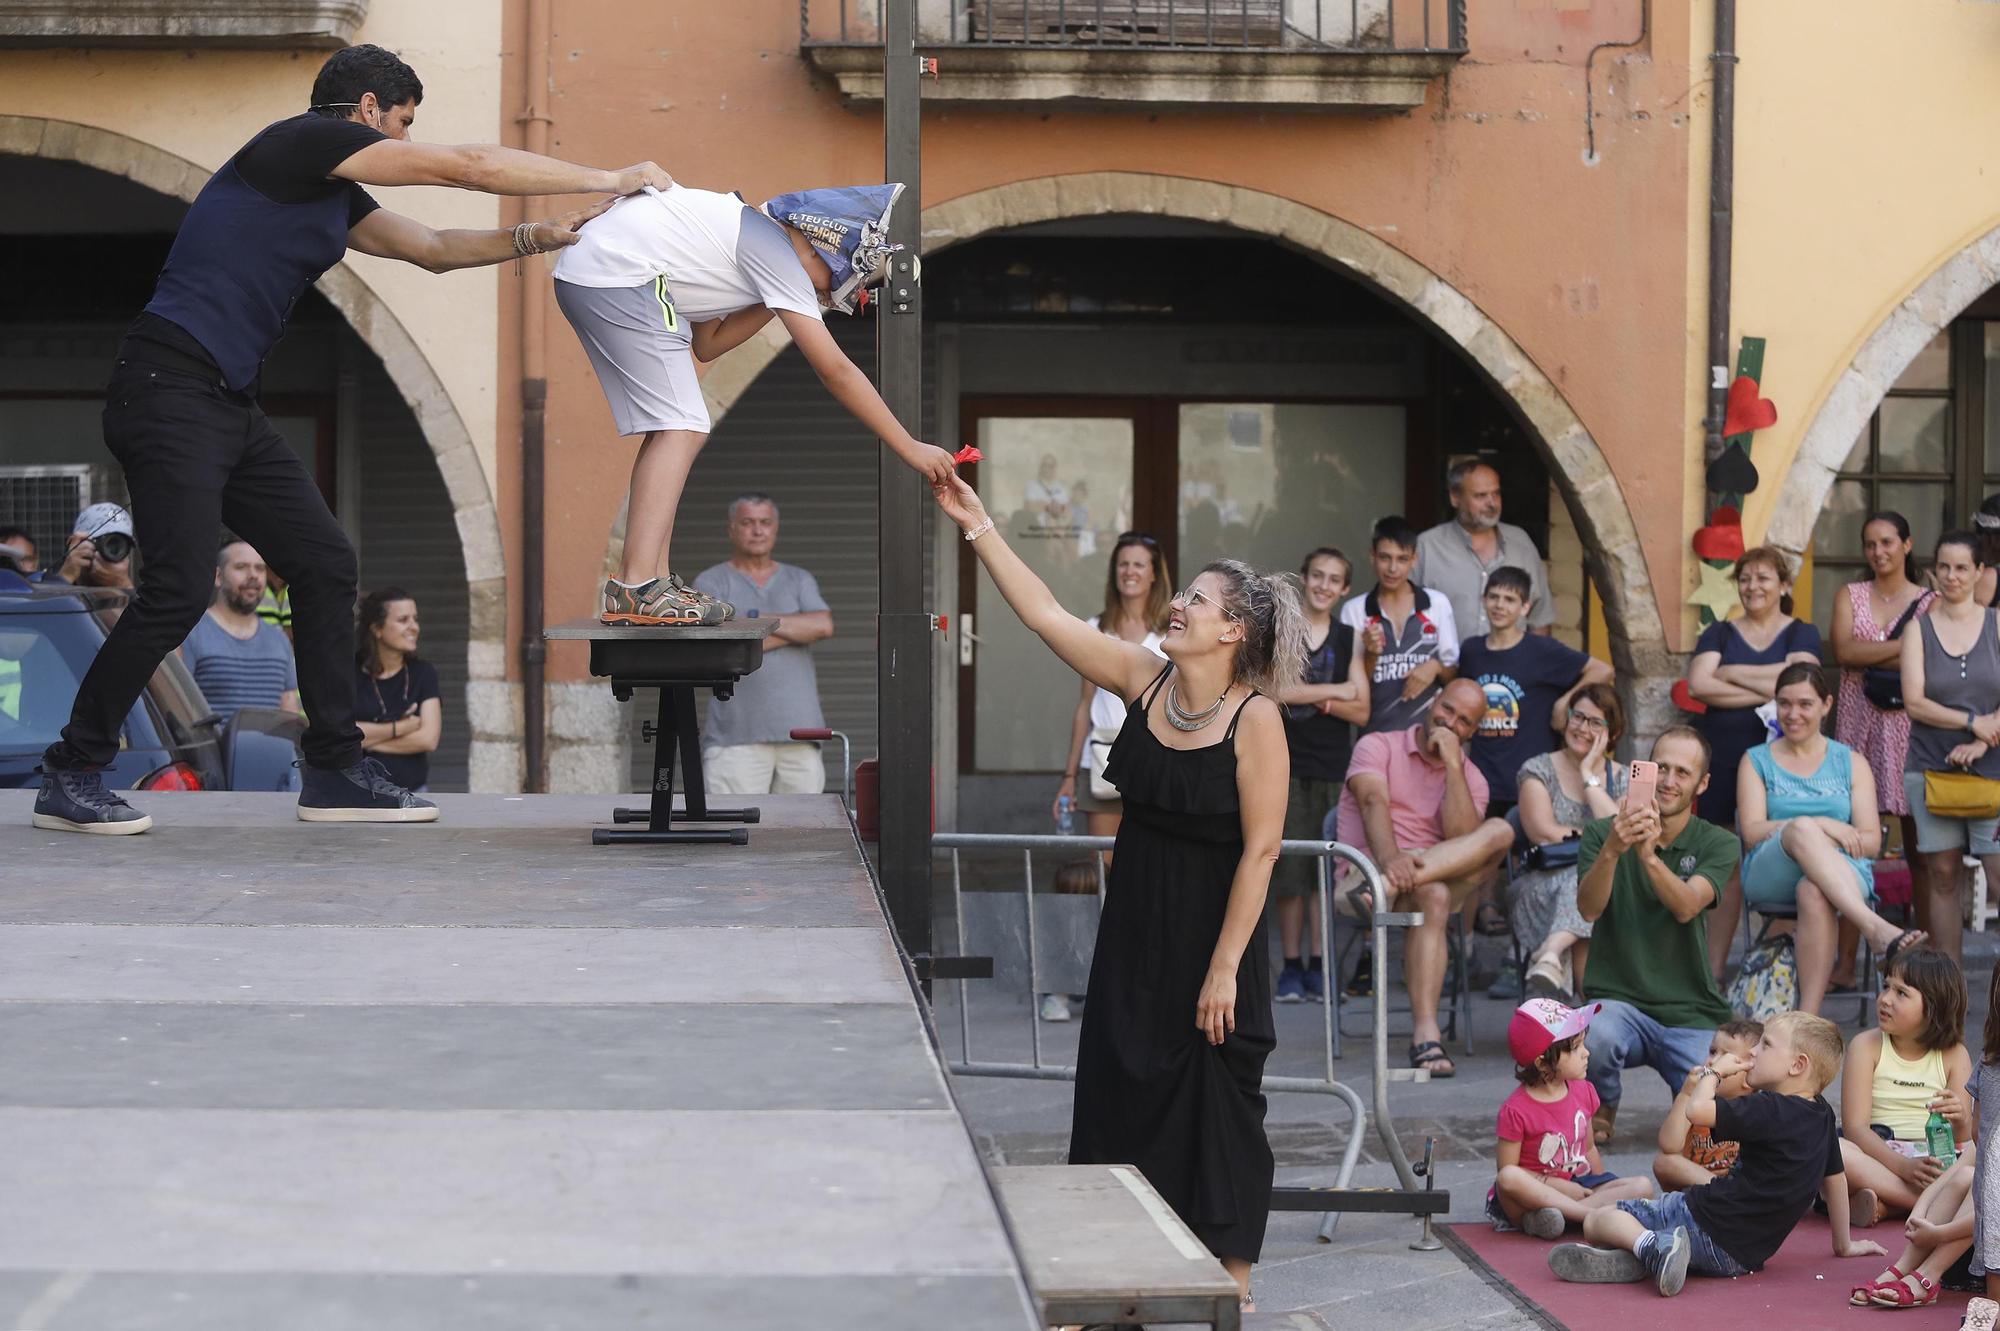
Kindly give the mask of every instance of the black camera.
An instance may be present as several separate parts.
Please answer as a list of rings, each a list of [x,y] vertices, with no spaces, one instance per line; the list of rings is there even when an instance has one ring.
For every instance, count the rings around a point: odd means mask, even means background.
[[[132,553],[135,546],[134,537],[121,531],[111,531],[94,538],[94,543],[98,556],[108,562],[117,563],[126,561]]]

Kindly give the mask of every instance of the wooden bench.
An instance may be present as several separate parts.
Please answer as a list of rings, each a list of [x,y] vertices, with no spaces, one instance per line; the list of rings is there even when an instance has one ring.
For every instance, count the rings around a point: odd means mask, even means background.
[[[1199,1323],[1224,1331],[1240,1331],[1239,1291],[1235,1281],[1134,1167],[1127,1166],[1001,1166],[990,1171],[1020,1253],[1027,1280],[1049,1323],[1136,1325],[1147,1323]]]
[[[1283,45],[1283,0],[1100,0],[972,0],[970,12],[975,42],[1057,45],[1270,47]]]

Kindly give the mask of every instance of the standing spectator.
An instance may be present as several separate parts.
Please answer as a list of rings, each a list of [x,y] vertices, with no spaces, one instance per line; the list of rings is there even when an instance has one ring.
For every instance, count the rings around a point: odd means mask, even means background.
[[[1502,522],[1501,480],[1496,469],[1485,462],[1470,458],[1454,464],[1447,473],[1449,499],[1455,518],[1425,531],[1417,541],[1417,563],[1412,576],[1418,586],[1440,590],[1449,601],[1462,635],[1486,634],[1491,626],[1482,613],[1482,600],[1489,574],[1503,566],[1517,567],[1529,574],[1531,607],[1526,622],[1537,634],[1548,634],[1556,618],[1545,567],[1531,538],[1524,529]]]
[[[406,591],[387,586],[366,595],[356,618],[356,719],[361,729],[364,753],[381,764],[391,780],[407,790],[428,791],[429,755],[436,750],[442,734],[442,700],[436,667],[416,655],[421,630],[416,603]]]
[[[1707,960],[1707,917],[1722,884],[1734,876],[1741,850],[1735,835],[1694,815],[1695,802],[1710,780],[1711,753],[1707,737],[1689,726],[1668,727],[1654,742],[1651,755],[1659,770],[1654,804],[1594,820],[1585,827],[1579,851],[1578,910],[1583,918],[1596,924],[1584,987],[1603,1009],[1588,1031],[1589,1075],[1602,1105],[1593,1135],[1600,1144],[1609,1140],[1622,1094],[1622,1072],[1630,1065],[1655,1067],[1671,1094],[1682,1089],[1689,1071],[1705,1061],[1713,1031],[1732,1017]]]
[[[1906,710],[1877,708],[1867,697],[1863,681],[1869,668],[1899,670],[1901,650],[1897,626],[1911,616],[1925,613],[1936,594],[1916,583],[1909,522],[1899,512],[1881,511],[1870,515],[1863,527],[1863,548],[1872,577],[1845,585],[1844,594],[1835,598],[1831,635],[1835,659],[1842,668],[1835,722],[1835,738],[1862,755],[1871,771],[1881,812],[1900,818],[1904,853],[1909,861],[1918,928],[1927,928],[1928,905],[1927,881],[1917,849],[1916,827],[1903,783],[1911,723]],[[1832,985],[1852,984],[1851,927],[1843,922]]]
[[[1926,774],[1967,771],[1989,780],[2000,779],[2000,645],[1995,611],[1973,600],[1980,566],[1975,535],[1953,530],[1939,539],[1932,565],[1940,600],[1903,630],[1901,653],[1903,697],[1912,724],[1904,784],[1917,832],[1917,849],[1927,860],[1930,909],[1927,918],[1932,944],[1958,962],[1961,958],[1963,854],[1981,857],[1989,882],[2000,882],[2000,818],[1945,816],[1930,811],[1926,799]]]
[[[1530,573],[1505,565],[1491,573],[1481,606],[1489,631],[1464,641],[1457,673],[1480,684],[1487,698],[1487,710],[1469,753],[1486,776],[1492,794],[1491,815],[1504,817],[1517,801],[1516,776],[1524,762],[1553,748],[1566,725],[1570,701],[1585,685],[1610,683],[1613,668],[1548,636],[1527,634],[1522,627],[1535,608]]]
[[[1405,974],[1413,1025],[1409,1064],[1440,1078],[1454,1076],[1456,1067],[1445,1051],[1437,1017],[1448,957],[1447,923],[1504,858],[1515,839],[1509,823],[1484,817],[1487,794],[1484,776],[1463,754],[1484,711],[1484,694],[1470,680],[1455,680],[1439,691],[1423,721],[1400,731],[1367,734],[1355,746],[1338,814],[1338,840],[1368,851],[1392,896],[1391,909],[1422,911],[1423,923],[1405,934]],[[1343,888],[1342,899],[1346,912],[1367,920],[1381,904],[1370,900],[1365,885]]]
[[[38,550],[31,534],[25,527],[10,523],[0,525],[0,552],[11,558],[13,569],[24,576],[39,571]]]
[[[779,626],[763,640],[763,666],[737,683],[734,698],[711,703],[704,735],[704,768],[710,794],[821,793],[826,773],[816,745],[789,739],[792,729],[824,727],[810,644],[833,637],[835,622],[812,573],[772,558],[779,531],[779,508],[769,495],[755,492],[739,496],[728,508],[732,559],[707,569],[695,579],[695,589],[736,607],[740,615],[781,619]]]
[[[1773,702],[1778,674],[1792,662],[1818,663],[1822,642],[1814,624],[1792,618],[1791,567],[1783,554],[1771,546],[1748,549],[1736,562],[1735,578],[1744,613],[1740,619],[1713,624],[1698,638],[1688,675],[1689,693],[1708,709],[1694,722],[1711,747],[1713,780],[1708,783],[1697,810],[1703,822],[1734,831],[1737,819],[1737,771],[1744,754],[1769,738],[1770,731],[1757,709]],[[1733,866],[1707,936],[1711,972],[1720,980],[1742,907],[1741,875]]]
[[[1156,538],[1138,531],[1120,534],[1110,557],[1102,611],[1087,622],[1093,629],[1159,654],[1171,611],[1173,591],[1162,548]],[[1112,743],[1123,726],[1127,700],[1085,678],[1072,725],[1068,765],[1052,806],[1052,816],[1060,822],[1063,798],[1068,797],[1086,817],[1089,836],[1116,837],[1122,818],[1122,798],[1105,798],[1092,789],[1096,782],[1091,775],[1105,764]],[[1070,996],[1052,991],[1039,996],[1039,1016],[1046,1021],[1067,1021],[1071,1017]],[[1112,856],[1104,854],[1107,870]],[[1096,892],[1094,874],[1090,890]]]
[[[1974,530],[1978,538],[1978,556],[1981,566],[1975,597],[1979,605],[2000,606],[2000,493],[1986,496],[1973,518]]]
[[[1745,901],[1752,908],[1776,906],[1797,912],[1798,1009],[1816,1014],[1828,988],[1839,919],[1851,922],[1884,951],[1885,966],[1905,947],[1925,937],[1920,931],[1901,931],[1871,910],[1874,887],[1873,859],[1880,853],[1881,831],[1873,774],[1850,747],[1822,733],[1830,692],[1817,664],[1795,663],[1781,670],[1775,697],[1782,735],[1746,753],[1739,766],[1739,819],[1745,851],[1741,872]]]
[[[1351,564],[1338,549],[1323,546],[1307,554],[1301,570],[1307,646],[1302,682],[1280,694],[1292,766],[1284,831],[1285,839],[1321,840],[1326,816],[1338,806],[1352,748],[1352,726],[1367,720],[1369,691],[1366,657],[1356,654],[1354,629],[1334,620],[1334,609],[1348,590]],[[1272,874],[1283,959],[1275,995],[1276,1002],[1325,1001],[1325,978],[1320,944],[1325,929],[1319,906],[1317,861],[1297,856],[1281,859]]]
[[[1579,913],[1576,843],[1587,823],[1615,815],[1625,790],[1626,765],[1610,760],[1624,731],[1624,711],[1614,688],[1604,682],[1582,686],[1571,698],[1561,748],[1529,759],[1518,771],[1519,819],[1524,837],[1536,848],[1568,847],[1569,854],[1531,853],[1528,865],[1515,873],[1509,886],[1509,921],[1515,938],[1531,952],[1525,983],[1529,997],[1558,997],[1582,992],[1594,925]]]
[[[255,613],[264,593],[266,570],[262,556],[245,541],[225,542],[217,556],[215,600],[181,646],[180,654],[213,711],[226,720],[245,707],[300,711],[297,672],[290,642]]]
[[[1441,684],[1450,679],[1459,657],[1460,642],[1452,604],[1440,592],[1412,583],[1411,574],[1416,557],[1417,532],[1400,515],[1379,519],[1371,532],[1371,558],[1377,582],[1374,590],[1345,602],[1339,620],[1354,630],[1366,654],[1375,662],[1371,678],[1370,714],[1363,733],[1403,730],[1427,714]]]

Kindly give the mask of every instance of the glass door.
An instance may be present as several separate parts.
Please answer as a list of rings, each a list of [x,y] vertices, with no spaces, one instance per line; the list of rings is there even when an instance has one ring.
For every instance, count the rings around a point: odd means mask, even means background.
[[[1005,538],[1073,614],[1086,618],[1102,609],[1110,549],[1118,534],[1132,528],[1139,507],[1133,482],[1144,404],[1114,399],[1023,400],[967,401],[962,411],[965,442],[977,444],[984,458],[967,474]],[[1061,771],[1081,681],[1013,613],[968,547],[961,555],[960,687],[959,692],[961,764],[964,770],[991,773]]]

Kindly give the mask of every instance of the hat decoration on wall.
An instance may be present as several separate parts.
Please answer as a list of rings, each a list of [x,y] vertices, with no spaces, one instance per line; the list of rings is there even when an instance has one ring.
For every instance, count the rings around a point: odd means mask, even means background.
[[[1766,344],[1763,338],[1745,337],[1740,344],[1735,375],[1728,392],[1721,450],[1706,469],[1706,483],[1711,505],[1706,525],[1693,534],[1691,545],[1698,558],[1698,584],[1686,600],[1699,608],[1702,627],[1725,620],[1739,604],[1733,566],[1746,549],[1741,516],[1744,497],[1756,489],[1761,479],[1750,454],[1754,432],[1777,423],[1777,405],[1761,396],[1760,381]],[[1683,710],[1699,712],[1706,709],[1689,694],[1684,680],[1674,686],[1673,699]]]

